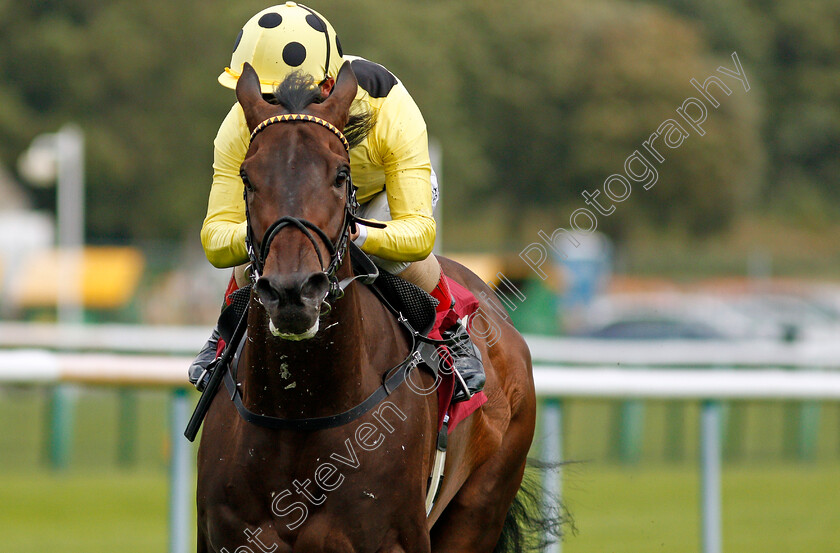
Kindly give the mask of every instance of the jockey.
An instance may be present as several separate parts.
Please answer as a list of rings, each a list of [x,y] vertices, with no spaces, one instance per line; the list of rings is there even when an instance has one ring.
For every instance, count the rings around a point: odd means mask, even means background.
[[[274,88],[291,72],[300,71],[313,76],[325,97],[330,94],[341,65],[349,60],[359,83],[354,108],[368,109],[376,113],[375,125],[366,139],[349,153],[354,186],[358,188],[359,216],[388,223],[384,229],[359,226],[351,238],[379,267],[420,287],[438,300],[438,313],[453,309],[454,301],[438,261],[432,253],[436,229],[432,212],[438,196],[436,177],[430,163],[426,126],[419,109],[401,82],[384,67],[358,57],[343,54],[340,42],[331,24],[317,12],[293,1],[264,9],[252,17],[237,35],[230,65],[217,79],[224,86],[234,90],[244,62],[251,63],[260,78],[264,96],[270,100]],[[229,291],[248,283],[245,266],[249,259],[246,247],[246,219],[240,168],[249,146],[249,132],[241,106],[236,102],[223,121],[214,142],[214,173],[206,217],[201,230],[201,241],[208,259],[216,268],[235,267]],[[461,381],[453,401],[464,401],[483,388],[485,377],[479,354],[462,323],[458,321],[451,328],[441,329],[441,335],[453,352],[454,368]],[[218,326],[189,369],[190,380],[201,390],[209,377],[208,368],[216,357],[219,335]]]

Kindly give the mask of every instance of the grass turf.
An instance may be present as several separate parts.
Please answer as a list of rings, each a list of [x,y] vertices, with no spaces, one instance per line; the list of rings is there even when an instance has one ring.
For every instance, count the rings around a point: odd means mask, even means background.
[[[164,473],[122,474],[114,472],[93,474],[3,473],[0,480],[0,550],[11,553],[32,553],[46,551],[60,551],[64,553],[91,553],[119,551],[123,553],[165,552],[167,541],[167,481]]]
[[[576,521],[578,533],[565,539],[564,553],[692,553],[700,550],[699,525],[699,489],[697,469],[685,466],[632,469],[598,466],[582,463],[567,467],[565,474],[565,500]],[[840,495],[836,492],[840,479],[840,465],[822,466],[785,465],[726,468],[723,475],[723,550],[736,553],[823,553],[834,550],[840,541],[840,527],[837,523],[837,514],[840,510]]]
[[[157,391],[138,391],[133,462],[118,471],[119,396],[107,390],[87,390],[78,397],[70,469],[64,473],[44,470],[42,446],[47,390],[0,389],[0,552],[25,553],[54,550],[68,553],[165,552],[167,547],[167,472],[168,461],[167,394]],[[687,403],[676,411],[666,402],[646,402],[637,465],[629,468],[613,463],[617,403],[576,399],[565,403],[565,457],[584,461],[565,467],[565,498],[580,531],[565,541],[564,553],[674,553],[699,551],[698,476],[692,460],[696,458],[697,404]],[[725,464],[723,498],[724,551],[731,553],[822,553],[835,550],[840,540],[840,493],[839,423],[840,405],[824,404],[813,463],[787,461],[785,422],[798,412],[784,403],[738,404],[729,411],[731,416],[740,412],[739,454],[733,463]],[[682,447],[668,449],[668,421],[678,421],[675,431]],[[543,442],[537,438],[535,456]]]
[[[57,474],[25,471],[0,473],[0,551],[14,553],[38,553],[52,550],[66,553],[165,552],[167,541],[166,473],[105,471],[97,473],[70,472]],[[565,467],[564,484],[566,503],[576,519],[578,533],[565,538],[564,553],[607,553],[696,552],[699,548],[698,490],[696,469],[686,466],[662,466],[637,469],[591,463],[578,463]],[[823,553],[834,550],[840,539],[837,515],[840,511],[840,465],[776,464],[765,466],[727,468],[724,473],[724,551],[739,553]]]

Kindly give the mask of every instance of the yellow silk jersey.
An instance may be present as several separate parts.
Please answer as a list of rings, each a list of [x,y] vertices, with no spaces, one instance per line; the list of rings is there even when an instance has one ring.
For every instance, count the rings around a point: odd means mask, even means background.
[[[431,165],[429,157],[426,125],[418,107],[400,81],[382,66],[354,56],[346,56],[360,82],[352,111],[366,109],[376,112],[376,124],[365,140],[350,151],[351,172],[359,202],[364,203],[385,189],[392,219],[384,229],[367,228],[367,235],[361,247],[366,253],[394,261],[414,261],[424,259],[431,253],[435,238],[435,222],[432,215]],[[201,230],[201,239],[207,258],[216,267],[230,267],[247,262],[245,209],[240,168],[249,147],[249,132],[241,106],[236,102],[225,118],[214,141],[214,173],[206,217]]]

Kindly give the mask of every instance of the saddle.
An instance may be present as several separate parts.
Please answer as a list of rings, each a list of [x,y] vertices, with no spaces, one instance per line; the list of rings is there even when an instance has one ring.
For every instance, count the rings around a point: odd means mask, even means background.
[[[438,301],[429,294],[417,286],[399,277],[378,268],[369,257],[355,243],[349,242],[349,251],[354,274],[359,275],[376,275],[375,279],[368,285],[381,301],[397,316],[403,316],[414,329],[427,336],[434,326]]]

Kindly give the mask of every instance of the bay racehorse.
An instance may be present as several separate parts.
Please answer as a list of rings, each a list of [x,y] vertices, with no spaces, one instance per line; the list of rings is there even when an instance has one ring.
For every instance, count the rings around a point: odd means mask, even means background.
[[[353,221],[348,149],[343,133],[357,89],[357,80],[347,62],[341,70],[331,95],[318,102],[308,87],[286,82],[276,92],[287,96],[278,106],[263,99],[257,73],[247,63],[235,91],[253,138],[242,166],[250,241],[259,271],[247,314],[247,333],[229,389],[222,388],[209,405],[198,455],[197,528],[198,553],[299,552],[423,552],[478,553],[522,549],[522,540],[509,540],[519,522],[510,509],[520,487],[535,426],[535,397],[529,350],[517,331],[484,302],[481,312],[498,332],[494,344],[476,337],[486,371],[486,403],[449,434],[445,476],[430,514],[425,504],[438,436],[436,395],[417,393],[418,388],[434,389],[435,376],[417,367],[408,375],[418,386],[386,389],[387,399],[376,397],[388,368],[407,371],[413,341],[400,323],[367,286],[354,281],[346,244]],[[443,272],[480,297],[495,297],[487,285],[466,268],[441,256]],[[367,412],[341,424],[294,425],[296,420],[325,420],[367,402]],[[244,420],[240,407],[256,416],[292,422],[272,428]]]

